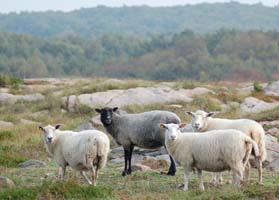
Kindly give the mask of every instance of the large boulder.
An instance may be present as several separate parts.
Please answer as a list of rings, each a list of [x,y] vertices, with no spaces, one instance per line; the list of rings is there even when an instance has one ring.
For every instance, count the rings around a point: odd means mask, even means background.
[[[0,102],[3,103],[11,103],[12,104],[16,102],[17,100],[16,96],[8,93],[0,93]]]
[[[0,121],[0,128],[7,128],[15,126],[14,125],[12,122]]]
[[[86,121],[88,122],[85,122],[81,124],[78,125],[75,129],[75,131],[92,130],[96,130],[96,128],[92,125],[91,121]]]
[[[36,125],[40,123],[40,122],[30,120],[26,119],[20,119],[20,123],[28,125]]]
[[[273,121],[261,121],[260,124],[264,126],[266,125],[269,126],[278,126],[279,128],[279,120],[275,120]]]
[[[265,141],[266,145],[267,157],[265,163],[265,167],[266,165],[268,170],[269,169],[269,165],[274,161],[278,159],[279,159],[279,144],[276,137],[270,136],[272,135],[267,134],[266,136],[265,134]],[[274,165],[273,163],[272,167]]]
[[[267,132],[273,136],[278,137],[279,137],[279,128],[274,127],[270,129],[267,131]]]
[[[68,110],[72,110],[78,104],[83,104],[89,106],[93,108],[107,106],[111,107],[116,106],[120,107],[137,104],[138,105],[143,105],[161,103],[173,102],[178,100],[191,102],[193,96],[202,94],[207,93],[213,93],[213,91],[205,88],[183,89],[176,90],[172,88],[168,87],[136,87],[138,88],[133,88],[125,90],[111,90],[103,92],[98,92],[90,94],[84,94],[77,96],[63,97],[62,100],[66,106]],[[69,99],[71,101],[69,104]]]
[[[15,95],[7,93],[0,93],[0,102],[5,103],[11,103],[11,104],[16,102],[18,101],[31,102],[35,101],[44,100],[45,98],[42,94],[38,93],[23,95]]]
[[[279,96],[279,80],[277,81],[276,81],[268,85],[264,88],[264,91],[265,95]]]
[[[22,168],[37,167],[42,167],[46,166],[46,163],[42,161],[38,160],[31,159],[31,160],[26,161],[18,164],[19,167]]]
[[[240,105],[240,109],[245,112],[250,113],[258,113],[264,111],[273,109],[278,106],[279,106],[279,102],[268,103],[266,102],[253,97],[249,97],[245,98],[243,103]]]
[[[33,93],[35,94],[21,95],[16,95],[18,101],[32,102],[35,101],[44,100],[45,98],[42,94],[38,93]]]
[[[131,169],[132,167],[132,171],[138,171],[142,172],[147,171],[152,169],[149,167],[149,166],[137,163],[138,164],[132,164]]]
[[[275,160],[270,163],[266,168],[271,171],[275,171],[279,172],[279,158]]]
[[[13,181],[6,177],[0,176],[0,188],[9,188],[10,189],[15,187],[15,185]]]

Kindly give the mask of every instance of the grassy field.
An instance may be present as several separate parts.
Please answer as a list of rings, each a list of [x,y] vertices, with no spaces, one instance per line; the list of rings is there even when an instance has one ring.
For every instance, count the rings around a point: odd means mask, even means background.
[[[210,185],[210,174],[205,172],[204,174],[205,188],[204,192],[199,191],[196,174],[191,174],[189,191],[185,192],[180,189],[183,182],[183,170],[179,167],[176,176],[171,176],[161,175],[159,171],[135,172],[132,176],[122,177],[121,170],[122,164],[115,164],[109,163],[107,167],[102,170],[99,177],[97,187],[88,186],[77,172],[69,169],[67,173],[67,181],[63,182],[58,181],[55,176],[57,172],[57,168],[54,163],[50,162],[47,167],[33,169],[29,168],[25,169],[11,168],[4,170],[5,175],[11,178],[18,187],[13,189],[0,190],[0,199],[90,199],[279,199],[279,173],[264,172],[264,186],[256,184],[257,176],[254,169],[250,181],[243,184],[242,188],[234,187],[228,183],[231,179],[230,172],[224,172],[224,184],[216,186]],[[46,174],[50,175],[47,178]]]
[[[180,167],[176,176],[172,177],[161,175],[159,171],[136,172],[132,176],[122,177],[121,170],[122,164],[114,164],[109,162],[107,167],[101,171],[97,187],[87,186],[79,174],[69,169],[67,175],[67,181],[63,183],[57,180],[57,167],[55,163],[49,160],[42,141],[40,132],[37,128],[39,124],[62,124],[62,129],[74,129],[78,125],[90,119],[97,114],[94,110],[86,106],[81,106],[74,112],[61,112],[61,97],[65,95],[87,93],[117,89],[126,89],[141,86],[141,87],[152,86],[161,83],[138,80],[115,81],[113,84],[105,79],[95,79],[91,81],[73,81],[70,85],[63,83],[58,83],[53,87],[34,88],[33,92],[40,92],[46,96],[45,100],[34,103],[18,102],[14,104],[0,104],[0,120],[14,122],[14,126],[10,128],[0,128],[0,176],[8,177],[15,182],[16,188],[12,189],[0,188],[0,199],[124,199],[228,199],[279,199],[279,173],[264,171],[264,186],[257,185],[255,170],[252,174],[252,179],[249,183],[245,183],[241,189],[232,187],[232,185],[225,183],[221,186],[214,187],[209,184],[210,174],[206,172],[204,176],[206,191],[202,192],[198,190],[196,174],[191,176],[190,189],[187,193],[178,188],[183,181],[183,173]],[[195,97],[193,102],[189,103],[181,101],[143,106],[131,105],[124,108],[127,112],[139,112],[156,109],[170,110],[176,113],[181,117],[182,121],[189,122],[190,118],[183,113],[188,110],[204,109],[210,111],[222,111],[221,103],[242,102],[245,96],[237,94],[235,87],[227,83],[201,83],[189,81],[182,81],[177,83],[168,83],[174,88],[193,88],[198,86],[207,87],[214,90],[216,94],[208,94]],[[279,120],[279,107],[270,111],[245,116],[259,121],[270,120]],[[41,168],[17,168],[18,164],[29,159],[38,159],[46,162],[48,166]],[[243,116],[238,108],[231,108],[217,115],[222,117],[237,118]],[[10,88],[14,94],[30,94],[30,90],[20,88]],[[265,97],[261,91],[251,95],[271,101],[279,101],[270,97]],[[27,84],[32,85],[41,84],[48,85],[46,81],[34,81]],[[22,119],[32,120],[39,123],[31,124],[22,123]],[[183,109],[169,106],[173,103],[182,105]],[[225,181],[231,180],[229,172],[225,174]],[[223,86],[228,87],[226,91]],[[115,143],[111,142],[113,148]]]

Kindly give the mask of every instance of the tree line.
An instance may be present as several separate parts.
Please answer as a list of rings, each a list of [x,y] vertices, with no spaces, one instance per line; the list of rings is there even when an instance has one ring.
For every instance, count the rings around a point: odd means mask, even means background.
[[[279,75],[279,31],[242,31],[221,29],[215,32],[202,35],[194,32],[190,30],[186,30],[173,36],[160,34],[150,36],[138,37],[126,36],[111,34],[106,34],[100,37],[87,38],[75,36],[69,36],[62,38],[58,37],[54,38],[40,38],[24,34],[18,34],[3,32],[0,33],[0,73],[3,73],[22,78],[43,77],[78,76],[102,76],[122,78],[139,78],[156,80],[193,79],[202,81],[215,80],[269,80],[278,79]]]
[[[157,7],[139,6],[129,7],[125,6],[117,8],[113,8],[104,6],[100,6],[93,8],[85,8],[69,12],[52,11],[42,12],[24,12],[18,13],[0,14],[0,31],[19,33],[24,33],[40,37],[62,37],[70,35],[78,35],[88,37],[94,36],[98,37],[104,34],[136,35],[145,36],[158,33],[165,34],[179,33],[185,29],[190,29],[198,33],[203,33],[214,32],[221,28],[245,30],[257,29],[258,30],[279,30],[279,7],[267,7],[260,4],[251,5],[234,2],[222,3],[190,5],[169,7]]]

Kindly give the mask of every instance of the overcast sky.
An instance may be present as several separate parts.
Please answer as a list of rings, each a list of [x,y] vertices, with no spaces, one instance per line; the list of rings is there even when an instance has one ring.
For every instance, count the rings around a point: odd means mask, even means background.
[[[184,5],[187,4],[195,4],[205,2],[213,3],[216,2],[230,2],[230,0],[98,0],[100,1],[94,0],[0,0],[0,13],[7,13],[13,11],[17,12],[24,11],[38,11],[53,10],[57,10],[68,11],[78,9],[82,7],[86,8],[89,7],[94,7],[98,5],[104,5],[113,7],[126,5],[127,6],[137,5],[160,6]],[[254,4],[260,2],[267,6],[272,6],[279,5],[279,0],[235,0],[242,3]]]

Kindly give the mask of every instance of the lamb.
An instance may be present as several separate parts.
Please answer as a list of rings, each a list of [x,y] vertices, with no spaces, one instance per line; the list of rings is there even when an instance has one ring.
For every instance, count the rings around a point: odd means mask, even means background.
[[[90,185],[96,186],[98,174],[98,171],[106,165],[108,155],[110,147],[110,142],[108,136],[104,133],[100,131],[96,130],[88,130],[77,132],[67,130],[63,131],[59,130],[60,125],[56,125],[55,127],[49,125],[44,127],[40,126],[39,127],[43,132],[43,139],[46,149],[50,155],[56,162],[59,166],[59,173],[61,180],[64,180],[67,165],[74,169],[81,172],[80,173],[86,180]],[[92,172],[92,180],[91,182],[84,172],[89,170]]]
[[[179,130],[186,124],[167,124],[161,123],[160,126],[165,132],[165,141],[168,152],[173,156],[174,160],[184,168],[184,190],[188,190],[189,175],[191,170],[196,168],[199,181],[199,188],[204,191],[204,187],[202,179],[202,170],[214,172],[220,172],[226,170],[232,170],[233,174],[233,184],[239,186],[242,179],[244,168],[247,163],[253,147],[256,156],[259,156],[259,152],[258,145],[252,139],[241,132],[233,129],[221,130],[217,130],[200,133],[193,132],[183,133]]]
[[[258,181],[261,185],[262,183],[262,163],[266,158],[266,153],[264,137],[265,133],[263,128],[260,124],[255,121],[248,119],[233,119],[235,120],[228,119],[212,118],[212,116],[216,113],[212,112],[207,113],[207,112],[200,110],[199,110],[194,113],[195,112],[187,112],[184,114],[188,114],[192,116],[192,126],[196,131],[201,132],[213,130],[228,129],[235,129],[239,130],[243,132],[252,139],[258,144],[260,155],[260,159],[256,160],[258,164]],[[248,163],[245,173],[245,178],[249,179],[250,168],[250,164]],[[214,177],[213,180],[214,182]]]
[[[131,163],[133,148],[137,146],[142,148],[153,149],[163,146],[165,140],[163,132],[160,128],[158,124],[161,123],[171,123],[180,124],[180,118],[174,113],[166,111],[152,111],[135,114],[124,114],[120,115],[116,112],[118,108],[116,107],[112,108],[107,107],[100,109],[95,109],[100,115],[101,121],[109,134],[113,135],[112,136],[118,144],[123,146],[124,149],[125,163],[124,171],[122,173],[122,177],[132,173],[131,167]],[[170,155],[171,164],[167,175],[175,175],[176,170],[175,163]]]

